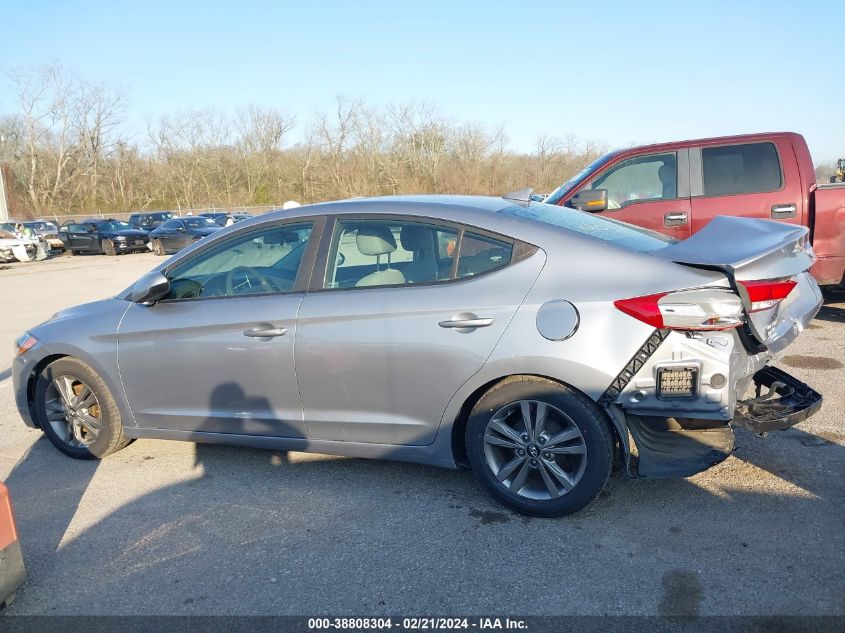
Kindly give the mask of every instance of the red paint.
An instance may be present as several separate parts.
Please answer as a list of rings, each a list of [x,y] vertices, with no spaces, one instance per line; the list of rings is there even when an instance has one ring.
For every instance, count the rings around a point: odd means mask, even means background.
[[[796,133],[780,132],[680,141],[631,148],[615,153],[611,159],[583,176],[556,204],[564,205],[579,191],[590,187],[592,182],[622,162],[632,158],[687,149],[694,153],[706,148],[753,143],[773,143],[781,165],[782,185],[777,191],[704,196],[703,191],[695,191],[695,182],[701,182],[702,175],[694,173],[694,163],[691,155],[689,179],[691,186],[690,196],[669,199],[631,200],[618,209],[604,211],[599,214],[657,231],[678,239],[684,239],[701,228],[718,215],[771,219],[809,227],[813,246],[817,259],[810,271],[821,285],[842,283],[845,272],[845,185],[817,185],[811,156],[804,137]],[[772,218],[772,206],[795,205],[795,218]],[[679,226],[665,226],[665,214],[687,213],[687,223]]]

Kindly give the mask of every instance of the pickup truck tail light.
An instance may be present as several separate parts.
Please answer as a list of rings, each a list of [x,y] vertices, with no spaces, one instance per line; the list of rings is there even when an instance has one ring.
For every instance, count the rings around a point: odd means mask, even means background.
[[[775,306],[788,296],[797,284],[797,281],[793,279],[780,279],[776,280],[748,281],[739,282],[747,290],[751,306],[749,312],[751,313],[769,309]]]
[[[660,293],[614,301],[615,307],[626,314],[659,329],[686,330],[725,330],[739,327],[743,322],[743,306],[740,298],[730,290],[714,288],[702,288],[665,293]]]

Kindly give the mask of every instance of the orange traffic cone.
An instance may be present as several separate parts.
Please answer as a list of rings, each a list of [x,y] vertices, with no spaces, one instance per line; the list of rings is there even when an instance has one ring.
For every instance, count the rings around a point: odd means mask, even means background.
[[[7,606],[14,601],[16,591],[23,583],[25,576],[25,572],[21,548],[18,538],[11,501],[7,487],[0,482],[0,602]]]

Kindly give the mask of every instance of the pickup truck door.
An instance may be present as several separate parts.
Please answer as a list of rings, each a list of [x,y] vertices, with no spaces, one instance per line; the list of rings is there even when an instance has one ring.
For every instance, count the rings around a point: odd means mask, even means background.
[[[794,150],[788,139],[775,138],[768,140],[722,145],[707,145],[690,149],[690,179],[693,234],[718,215],[776,220],[796,225],[807,225],[801,182]]]
[[[608,209],[598,214],[653,230],[678,239],[686,239],[690,234],[689,164],[687,149],[682,149],[634,156],[619,161],[600,172],[582,189],[608,189]]]

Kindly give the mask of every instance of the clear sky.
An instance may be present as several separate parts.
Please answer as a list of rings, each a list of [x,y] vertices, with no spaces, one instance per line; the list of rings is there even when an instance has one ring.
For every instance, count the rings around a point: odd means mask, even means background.
[[[567,135],[603,141],[611,146],[755,131],[795,130],[806,136],[817,163],[845,156],[845,48],[845,13],[840,0],[787,0],[578,2],[372,1],[263,2],[248,0],[97,2],[32,0],[5,2],[0,17],[0,65],[8,67],[58,60],[90,80],[103,81],[124,89],[134,127],[141,131],[145,117],[178,110],[212,107],[230,109],[250,103],[278,106],[296,114],[330,108],[337,93],[382,105],[414,99],[432,102],[450,119],[505,126],[512,148],[531,150],[538,135]],[[0,77],[0,112],[12,109],[8,80]]]

